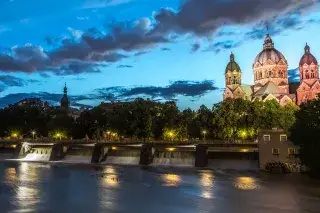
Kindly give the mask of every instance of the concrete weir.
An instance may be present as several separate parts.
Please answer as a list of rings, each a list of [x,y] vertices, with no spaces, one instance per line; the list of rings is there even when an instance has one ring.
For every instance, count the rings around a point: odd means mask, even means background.
[[[0,145],[0,160],[15,160],[26,161],[45,162],[99,164],[103,165],[114,164],[124,165],[163,166],[181,166],[205,168],[238,169],[247,169],[258,168],[257,157],[258,159],[258,152],[256,144],[250,144],[249,146],[233,144],[186,144],[164,143],[72,143],[63,142],[53,143],[41,143],[19,142],[11,143],[7,142]]]

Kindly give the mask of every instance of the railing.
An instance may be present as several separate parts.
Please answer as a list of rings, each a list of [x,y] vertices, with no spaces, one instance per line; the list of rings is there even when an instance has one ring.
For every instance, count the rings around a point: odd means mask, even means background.
[[[0,139],[0,143],[19,143],[23,142],[38,143],[75,143],[73,144],[80,143],[112,143],[124,143],[122,144],[131,143],[148,143],[169,144],[176,144],[174,145],[181,144],[257,144],[257,141],[251,140],[239,140],[235,141],[219,140],[190,140],[186,141],[166,140],[151,140],[133,139],[111,140],[91,140],[87,139],[59,140],[54,140],[46,138],[36,139],[31,139],[25,138],[27,139]]]

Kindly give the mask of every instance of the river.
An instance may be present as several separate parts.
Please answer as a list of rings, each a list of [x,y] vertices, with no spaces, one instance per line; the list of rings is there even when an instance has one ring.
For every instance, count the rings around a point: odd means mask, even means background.
[[[102,166],[30,163],[24,162],[8,162],[0,164],[0,213],[11,212],[78,213],[93,213],[97,212],[118,213],[245,213],[299,213],[305,212],[311,213],[320,212],[320,182],[299,174],[277,175],[258,172],[227,170],[198,170],[191,168],[140,167],[130,166]]]

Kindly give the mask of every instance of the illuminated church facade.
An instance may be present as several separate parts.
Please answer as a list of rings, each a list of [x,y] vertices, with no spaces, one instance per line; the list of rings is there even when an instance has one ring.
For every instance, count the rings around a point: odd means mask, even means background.
[[[311,53],[310,48],[307,44],[305,47],[304,54],[301,59],[299,64],[300,82],[297,88],[297,85],[289,84],[288,77],[288,64],[283,54],[275,48],[274,44],[269,34],[267,34],[265,38],[262,51],[258,54],[253,63],[254,85],[243,85],[241,81],[242,73],[240,67],[236,61],[233,52],[230,56],[230,61],[227,66],[225,72],[225,78],[226,88],[223,94],[223,99],[231,98],[233,99],[240,98],[252,101],[258,100],[265,101],[274,99],[279,102],[282,106],[291,103],[299,105],[302,103],[315,99],[320,90],[318,63],[315,57]]]

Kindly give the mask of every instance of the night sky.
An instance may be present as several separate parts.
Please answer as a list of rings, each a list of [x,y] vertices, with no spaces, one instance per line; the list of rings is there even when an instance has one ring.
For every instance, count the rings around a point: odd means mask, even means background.
[[[66,81],[72,106],[77,107],[95,106],[104,101],[131,101],[138,97],[149,98],[160,101],[175,100],[181,109],[188,107],[195,109],[203,104],[209,106],[222,100],[222,94],[224,86],[224,72],[232,51],[242,70],[244,84],[253,84],[252,64],[256,56],[262,49],[267,26],[277,49],[283,53],[289,64],[289,77],[292,82],[297,80],[297,68],[306,43],[310,45],[312,54],[320,60],[320,0],[148,0],[0,0],[0,108],[28,97],[38,97],[53,104],[58,104]]]

